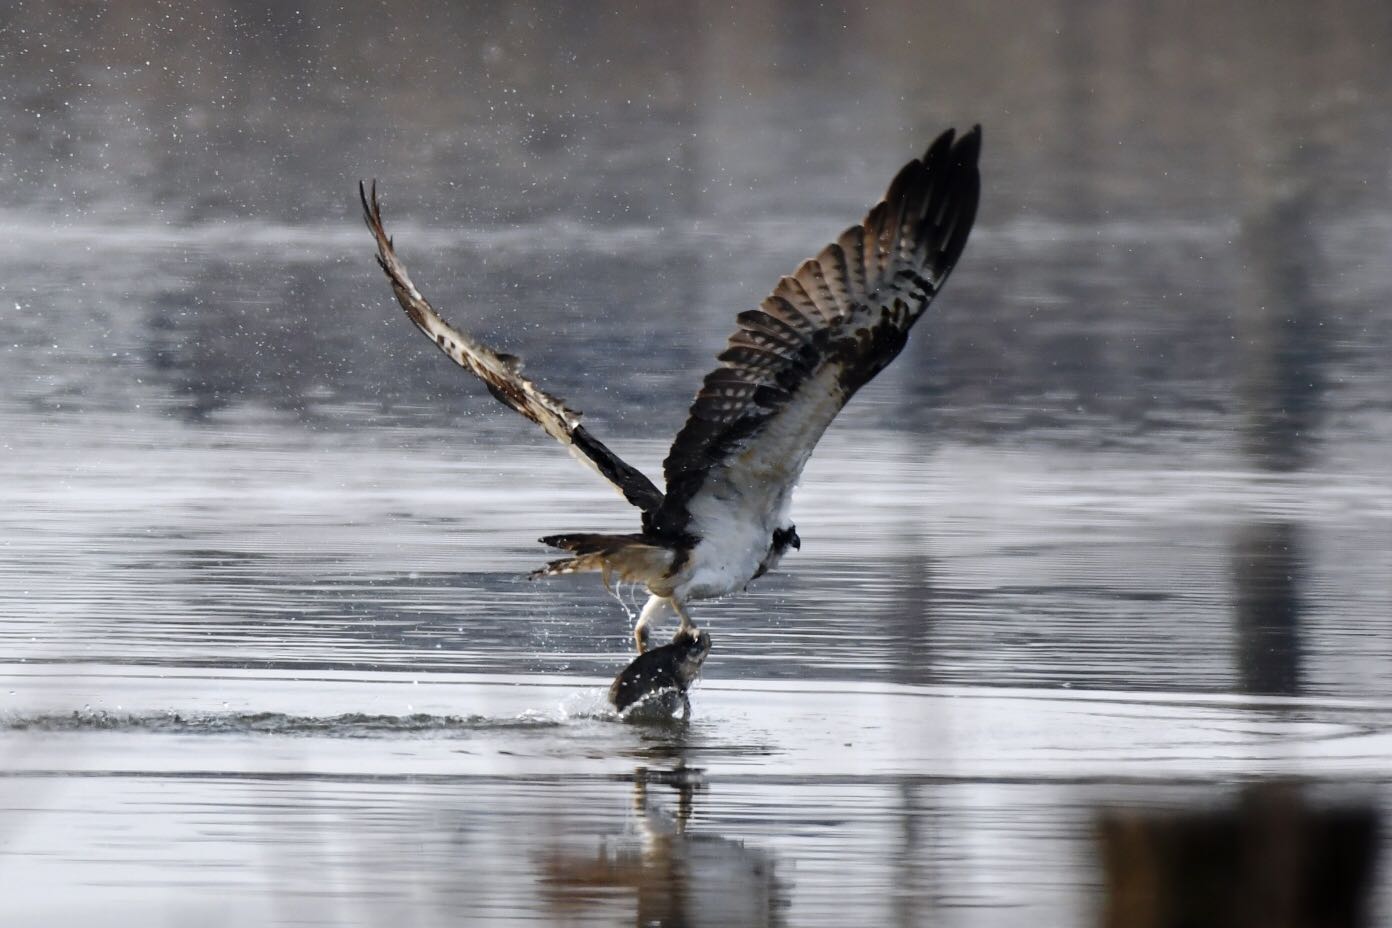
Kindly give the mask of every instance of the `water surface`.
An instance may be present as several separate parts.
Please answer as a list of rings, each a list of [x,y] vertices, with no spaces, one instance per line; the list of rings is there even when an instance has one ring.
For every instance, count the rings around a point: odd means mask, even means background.
[[[0,15],[7,185],[0,273],[0,872],[7,924],[471,924],[1076,925],[1096,922],[1105,896],[1096,825],[1110,810],[1218,808],[1267,779],[1294,782],[1312,808],[1389,808],[1392,764],[1392,274],[1386,259],[1392,228],[1392,19],[1378,3],[1236,5],[1222,11],[1052,3],[1022,24],[1003,4],[965,17],[886,6],[867,13],[795,13],[765,4],[586,13],[549,4],[349,11],[317,1],[281,10],[205,1],[166,11],[61,4],[16,6]],[[634,511],[433,352],[394,307],[356,215],[356,180],[380,178],[390,227],[417,281],[448,317],[523,358],[543,385],[584,409],[592,429],[652,476],[734,317],[868,207],[897,167],[945,126],[985,123],[983,211],[960,268],[898,362],[855,400],[812,459],[794,506],[803,548],[745,595],[696,609],[716,642],[688,724],[616,720],[602,693],[626,659],[636,595],[608,596],[591,577],[527,582],[556,530],[632,530]],[[1387,915],[1388,853],[1382,854],[1373,917]]]

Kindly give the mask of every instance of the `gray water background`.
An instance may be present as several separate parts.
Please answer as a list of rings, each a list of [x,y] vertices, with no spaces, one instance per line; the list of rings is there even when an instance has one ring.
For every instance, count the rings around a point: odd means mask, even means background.
[[[20,3],[0,13],[0,508],[0,880],[13,924],[380,924],[719,922],[802,924],[1088,924],[1100,903],[1091,823],[1114,805],[1218,803],[1253,778],[1300,777],[1318,800],[1388,802],[1392,699],[1392,12],[1380,4],[895,4],[848,12],[795,5],[192,4]],[[983,207],[963,262],[899,360],[855,399],[812,460],[794,507],[804,548],[746,595],[698,608],[716,641],[690,727],[620,725],[605,715],[602,689],[625,659],[630,619],[596,582],[521,579],[549,555],[534,539],[555,530],[631,530],[633,510],[434,352],[393,304],[357,215],[356,181],[377,177],[403,259],[446,317],[526,360],[532,376],[585,411],[590,428],[652,476],[737,314],[864,211],[899,166],[947,125],[984,124]]]

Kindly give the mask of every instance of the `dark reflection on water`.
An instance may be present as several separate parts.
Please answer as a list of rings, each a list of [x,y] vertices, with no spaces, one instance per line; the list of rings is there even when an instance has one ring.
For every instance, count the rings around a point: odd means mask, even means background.
[[[1147,798],[1151,787],[1101,783],[1071,792],[1048,780],[1090,734],[1154,730],[1143,752],[1090,743],[1092,778],[1146,776],[1151,760],[1194,744],[1190,777],[1237,778],[1289,747],[1311,778],[1348,775],[1302,728],[1323,700],[1381,701],[1392,688],[1392,314],[1391,7],[1381,2],[1185,4],[986,3],[946,12],[898,1],[849,12],[772,4],[647,4],[636,10],[567,4],[251,5],[197,0],[174,9],[134,3],[13,3],[0,10],[0,165],[7,177],[0,269],[0,646],[10,671],[0,691],[15,768],[49,745],[81,745],[40,778],[14,777],[6,814],[34,853],[5,855],[0,886],[14,905],[62,896],[105,912],[155,884],[188,901],[213,883],[237,903],[239,866],[263,875],[243,923],[452,924],[473,904],[499,922],[514,916],[520,871],[554,877],[529,917],[700,923],[713,871],[740,873],[739,917],[754,924],[1004,924],[1085,924],[1101,884],[1084,851],[1097,802]],[[359,676],[607,679],[624,664],[630,617],[594,583],[522,581],[546,555],[533,539],[559,529],[631,530],[633,513],[425,346],[392,304],[356,215],[356,181],[380,177],[393,230],[418,280],[447,315],[527,360],[533,376],[586,411],[593,429],[652,474],[735,316],[866,208],[895,168],[946,125],[985,124],[983,210],[966,258],[899,361],[858,397],[812,462],[795,504],[804,549],[749,594],[699,610],[716,641],[706,672],[712,686],[800,685],[798,730],[772,717],[720,744],[544,715],[518,746],[440,759],[438,742],[476,751],[475,730],[519,715],[367,705]],[[981,725],[956,695],[896,721],[941,778],[911,770],[852,787],[786,755],[813,743],[840,769],[861,762],[854,734],[823,745],[831,709],[848,698],[834,680],[934,694],[957,687],[1059,690],[1303,697],[1214,719],[1175,711],[1135,721],[1115,707],[1035,745],[1004,710]],[[475,770],[478,782],[235,781],[242,750],[259,765],[391,762]],[[64,775],[115,742],[151,752],[146,776],[73,786]],[[483,774],[520,757],[624,763],[609,781]],[[130,706],[148,674],[185,681],[211,704]],[[309,705],[288,705],[276,679],[317,680]],[[245,671],[254,708],[220,706]],[[166,783],[190,751],[209,776]],[[745,779],[681,778],[725,762]],[[1213,725],[1241,732],[1235,746],[1207,740]],[[978,773],[1025,769],[1011,785]],[[71,680],[98,687],[71,705]]]
[[[1260,171],[1256,202],[1243,224],[1242,237],[1251,259],[1248,273],[1249,289],[1238,317],[1243,346],[1241,395],[1244,409],[1241,430],[1244,452],[1260,470],[1281,473],[1303,470],[1314,461],[1325,391],[1325,337],[1319,304],[1312,281],[1318,268],[1312,236],[1317,192],[1301,176],[1283,181]],[[1251,521],[1235,530],[1233,556],[1239,673],[1246,692],[1294,695],[1301,689],[1301,582],[1305,569],[1303,527],[1289,520],[1268,517]]]
[[[1237,651],[1240,684],[1245,692],[1294,696],[1300,692],[1301,650],[1300,627],[1300,578],[1305,566],[1300,554],[1298,529],[1290,522],[1252,523],[1240,529],[1234,547],[1235,616],[1240,645]]]
[[[1373,924],[1371,899],[1376,883],[1380,811],[1373,805],[1345,800],[1336,804],[1295,783],[1263,783],[1245,786],[1233,802],[1164,809],[1140,806],[1106,809],[1099,818],[1098,845],[1107,888],[1101,923],[1106,928],[1250,928],[1277,926],[1318,926],[1353,928]]]

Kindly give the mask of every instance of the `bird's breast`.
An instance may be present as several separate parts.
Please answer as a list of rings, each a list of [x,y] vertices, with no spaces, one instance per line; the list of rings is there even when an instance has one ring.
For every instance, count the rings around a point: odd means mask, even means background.
[[[702,524],[704,534],[692,550],[681,572],[682,576],[675,588],[676,596],[687,600],[719,597],[743,589],[755,576],[767,556],[773,532],[784,507],[780,506],[771,511],[758,511],[740,516],[727,507],[714,507]]]

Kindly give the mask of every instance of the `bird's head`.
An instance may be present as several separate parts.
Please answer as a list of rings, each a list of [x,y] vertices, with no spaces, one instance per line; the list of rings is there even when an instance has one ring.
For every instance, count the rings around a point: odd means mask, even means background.
[[[790,525],[785,528],[778,528],[774,530],[768,551],[751,579],[757,579],[778,566],[789,547],[800,549],[800,539],[794,526]]]
[[[800,549],[800,538],[794,525],[790,525],[785,528],[776,529],[773,534],[772,541],[773,554],[780,559],[789,548]]]

